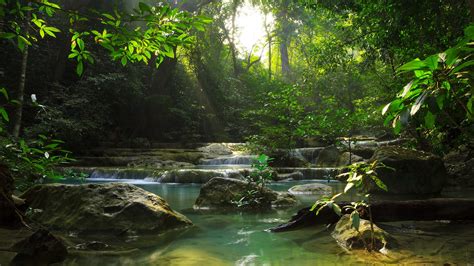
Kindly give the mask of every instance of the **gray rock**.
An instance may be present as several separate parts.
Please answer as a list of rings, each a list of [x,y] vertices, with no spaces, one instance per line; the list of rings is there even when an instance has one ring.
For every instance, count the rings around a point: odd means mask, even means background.
[[[387,166],[396,169],[380,168],[377,171],[378,175],[381,180],[387,186],[389,194],[428,194],[439,193],[443,188],[446,182],[446,170],[442,160],[438,157],[432,154],[420,151],[412,150],[394,146],[379,147],[370,160],[370,162],[377,160]],[[368,192],[383,192],[374,183],[370,183]]]
[[[364,161],[364,158],[353,153],[352,154],[349,152],[345,152],[343,153],[342,153],[339,159],[338,164],[340,166],[346,166],[356,162],[359,162]]]
[[[449,152],[444,158],[444,160],[448,175],[448,185],[456,187],[460,187],[464,188],[468,187],[470,188],[474,187],[474,179],[472,178],[474,175],[474,148],[470,145],[462,145],[456,149]]]
[[[309,184],[299,185],[294,186],[289,189],[289,193],[294,194],[306,194],[313,195],[311,194],[318,195],[331,195],[332,193],[332,188],[329,186],[324,184],[318,183],[313,183]]]
[[[200,193],[195,203],[195,208],[198,209],[263,209],[261,210],[270,209],[276,206],[280,207],[284,206],[288,206],[296,204],[295,197],[286,193],[279,193],[267,188],[262,188],[258,187],[254,184],[250,184],[245,181],[228,178],[215,177],[201,187]],[[245,204],[239,207],[238,202],[244,197],[250,198],[251,197],[245,192],[253,190],[256,193],[251,198],[256,200],[249,200],[249,204]]]
[[[182,169],[180,170],[174,170],[166,171],[159,179],[160,182],[165,183],[205,183],[215,177],[224,177],[227,175],[222,171],[209,170],[187,169]],[[242,177],[233,173],[232,177]]]
[[[304,178],[303,172],[297,171],[296,172],[288,173],[277,174],[276,176],[276,180],[278,181],[287,180],[303,180]]]
[[[207,153],[212,156],[213,155],[230,155],[233,153],[231,149],[228,146],[228,145],[221,143],[213,143],[206,146],[197,149],[202,152]]]
[[[53,235],[45,229],[39,229],[29,237],[15,244],[10,250],[17,252],[17,255],[12,259],[11,265],[47,265],[64,261],[68,254],[67,248],[61,240]]]
[[[379,251],[384,248],[388,249],[393,248],[396,244],[396,240],[386,232],[378,227],[377,225],[373,224],[374,234],[374,244],[372,248],[371,242],[371,238],[372,234],[371,230],[370,221],[365,220],[361,219],[358,231],[352,227],[352,222],[350,216],[346,214],[342,216],[336,225],[331,235],[337,242],[341,247],[347,250],[362,249],[370,248],[371,250],[375,250]]]
[[[127,232],[146,233],[162,232],[168,230],[192,225],[191,221],[181,214],[172,210],[163,198],[133,185],[120,183],[109,183],[106,184],[70,185],[58,184],[38,185],[25,192],[22,196],[32,209],[41,209],[41,212],[32,212],[30,218],[43,225],[54,229],[72,231],[82,234],[99,232],[104,233],[123,233]]]
[[[319,167],[335,167],[339,166],[339,159],[341,155],[341,151],[338,150],[336,146],[329,146],[320,151],[318,157],[316,161],[316,165]]]

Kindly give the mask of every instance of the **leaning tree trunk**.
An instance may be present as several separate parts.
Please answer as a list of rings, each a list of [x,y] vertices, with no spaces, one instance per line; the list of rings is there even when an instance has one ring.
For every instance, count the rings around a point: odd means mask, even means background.
[[[397,201],[379,201],[375,202],[370,205],[373,222],[383,222],[406,221],[412,220],[417,221],[450,220],[474,220],[474,199],[436,198],[438,199]],[[325,207],[317,214],[308,207],[301,210],[286,223],[270,229],[273,232],[279,232],[295,230],[310,226],[336,223],[340,218],[332,209]],[[362,207],[359,211],[363,219],[369,220],[369,210]],[[346,214],[351,213],[343,207],[351,204],[348,202],[338,203],[342,210],[342,214]]]

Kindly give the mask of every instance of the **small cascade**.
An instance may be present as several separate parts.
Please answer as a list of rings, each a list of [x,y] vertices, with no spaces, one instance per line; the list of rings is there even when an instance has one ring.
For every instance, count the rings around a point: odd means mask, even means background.
[[[89,178],[92,179],[145,179],[156,178],[159,174],[154,172],[153,170],[137,169],[96,169],[90,174]]]
[[[215,166],[222,165],[251,165],[253,161],[256,157],[255,155],[235,155],[231,156],[225,156],[219,157],[212,159],[202,159],[201,161],[201,165],[211,165]]]
[[[324,149],[324,147],[312,147],[308,148],[299,148],[289,151],[289,155],[292,157],[298,158],[298,159],[306,161],[312,164],[315,164],[320,152],[320,151]]]
[[[338,173],[339,168],[332,168],[328,167],[326,168],[277,168],[276,171],[283,174],[297,172],[301,172],[303,175],[303,180],[335,180],[335,178]]]

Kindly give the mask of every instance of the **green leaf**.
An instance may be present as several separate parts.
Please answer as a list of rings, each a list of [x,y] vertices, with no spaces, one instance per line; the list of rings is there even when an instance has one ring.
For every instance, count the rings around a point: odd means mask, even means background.
[[[1,32],[0,33],[0,39],[11,39],[17,36],[17,35],[13,33]]]
[[[142,2],[139,2],[139,9],[143,12],[153,13],[152,12],[150,6],[149,6],[146,4]]]
[[[9,117],[7,111],[2,107],[0,107],[0,114],[5,121],[8,122],[9,122]]]
[[[474,60],[470,60],[470,61],[465,62],[462,64],[454,68],[451,72],[452,73],[456,73],[465,68],[470,66],[474,65]]]
[[[375,183],[378,187],[385,191],[388,191],[388,189],[384,182],[376,176],[374,175],[369,176],[371,177],[371,178]]]
[[[121,62],[122,66],[126,66],[127,62],[127,58],[128,57],[124,56],[121,58]]]
[[[403,98],[408,94],[408,93],[412,87],[414,83],[414,80],[410,81],[406,86],[405,84],[404,89],[401,95],[399,96]]]
[[[84,50],[84,42],[81,38],[77,38],[76,41],[78,46],[80,50]]]
[[[429,111],[428,111],[426,115],[425,116],[425,124],[426,128],[431,129],[433,129],[435,126],[436,116]]]
[[[428,58],[424,60],[425,63],[429,68],[432,71],[436,70],[438,68],[438,64],[439,56],[438,54],[430,56]]]
[[[334,204],[333,202],[332,207],[335,213],[339,216],[341,216],[341,209],[339,205],[335,203]]]
[[[352,224],[352,227],[357,231],[359,230],[360,224],[360,217],[358,212],[357,211],[353,211],[350,216]]]
[[[355,184],[351,182],[349,183],[347,183],[344,190],[344,193],[347,193]]]
[[[473,38],[474,40],[474,25],[471,25],[467,27],[464,30],[464,32],[465,36],[472,40]]]
[[[3,94],[3,95],[7,101],[9,98],[9,96],[7,91],[6,88],[2,88],[4,87],[0,88],[0,93]]]
[[[411,116],[415,115],[419,110],[423,104],[428,94],[428,91],[424,91],[417,99],[415,103],[412,107],[410,113]]]
[[[440,94],[436,97],[436,101],[438,106],[440,110],[443,110],[446,97],[446,95],[444,94]]]
[[[83,62],[82,61],[78,62],[78,63],[76,67],[76,73],[80,76],[82,76],[83,72],[83,67],[84,69]]]
[[[402,72],[417,70],[422,69],[426,67],[426,63],[417,58],[417,59],[411,61],[403,65],[397,69],[397,71]]]

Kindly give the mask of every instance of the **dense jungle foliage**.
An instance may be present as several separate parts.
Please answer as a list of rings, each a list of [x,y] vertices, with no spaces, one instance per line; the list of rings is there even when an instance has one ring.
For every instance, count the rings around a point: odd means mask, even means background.
[[[417,140],[413,146],[440,153],[472,137],[472,45],[474,29],[470,24],[473,16],[474,1],[444,0],[383,0],[365,1],[357,0],[319,1],[301,0],[155,1],[72,1],[68,0],[46,1],[0,0],[0,84],[4,96],[2,108],[2,153],[5,158],[21,158],[28,163],[33,162],[40,171],[53,157],[56,164],[69,160],[63,147],[79,153],[88,147],[105,146],[146,147],[155,142],[237,142],[250,141],[256,150],[271,150],[320,143],[330,143],[339,137],[361,134],[392,137],[400,134]],[[249,50],[240,48],[236,20],[244,6],[254,6],[265,16],[265,36]]]

